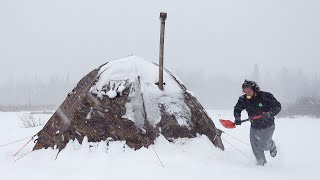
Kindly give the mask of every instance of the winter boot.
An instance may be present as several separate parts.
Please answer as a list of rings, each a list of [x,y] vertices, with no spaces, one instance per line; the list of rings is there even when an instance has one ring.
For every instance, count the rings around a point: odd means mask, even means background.
[[[270,149],[270,153],[271,157],[275,157],[277,154],[277,149],[275,143],[273,147],[273,148]]]
[[[258,166],[263,166],[268,162],[266,160],[262,159],[263,160],[258,160],[257,163]]]

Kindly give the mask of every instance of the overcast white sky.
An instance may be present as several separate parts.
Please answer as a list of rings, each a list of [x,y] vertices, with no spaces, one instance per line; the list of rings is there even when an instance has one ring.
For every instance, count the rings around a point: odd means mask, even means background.
[[[300,68],[307,74],[317,72],[320,64],[320,0],[225,0],[221,1],[211,0],[198,1],[184,0],[119,0],[115,1],[99,0],[57,0],[53,1],[43,0],[0,0],[0,74],[2,83],[12,76],[17,80],[37,76],[47,79],[53,75],[62,76],[69,74],[74,81],[78,81],[83,75],[109,60],[115,59],[132,54],[157,62],[159,45],[159,13],[165,10],[168,14],[166,28],[165,51],[165,67],[174,72],[193,73],[200,69],[203,72],[236,78],[251,70],[254,64],[258,64],[261,71],[270,73],[278,71],[284,66],[294,70]]]

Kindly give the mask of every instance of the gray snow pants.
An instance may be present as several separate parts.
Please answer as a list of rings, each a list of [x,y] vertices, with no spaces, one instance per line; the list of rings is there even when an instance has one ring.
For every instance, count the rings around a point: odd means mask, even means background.
[[[275,129],[275,125],[273,125],[264,129],[257,129],[251,128],[250,131],[250,139],[252,150],[254,154],[257,161],[257,165],[263,165],[267,162],[265,156],[264,151],[267,151],[275,147],[275,143],[272,139],[273,133]]]

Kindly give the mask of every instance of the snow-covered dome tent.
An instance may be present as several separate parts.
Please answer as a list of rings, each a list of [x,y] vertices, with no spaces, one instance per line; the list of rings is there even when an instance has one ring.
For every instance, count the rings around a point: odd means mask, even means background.
[[[81,143],[86,135],[89,142],[98,142],[103,140],[114,141],[123,140],[130,147],[136,149],[143,147],[147,147],[153,143],[159,135],[163,135],[167,140],[171,141],[177,138],[191,138],[195,137],[199,134],[206,135],[215,146],[223,150],[224,148],[221,139],[221,131],[215,127],[205,110],[198,101],[186,88],[180,81],[167,70],[164,70],[164,91],[159,89],[157,83],[159,80],[159,66],[144,59],[133,56],[132,56],[108,62],[83,77],[52,116],[41,131],[37,134],[38,138],[33,150],[45,148],[55,148],[62,150],[70,140],[77,140]]]

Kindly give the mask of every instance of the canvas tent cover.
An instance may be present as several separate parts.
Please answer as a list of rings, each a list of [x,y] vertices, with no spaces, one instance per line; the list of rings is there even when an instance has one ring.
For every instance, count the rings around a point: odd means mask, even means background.
[[[154,142],[159,135],[163,135],[167,140],[171,141],[177,138],[192,138],[198,135],[206,135],[215,146],[223,150],[224,148],[220,138],[221,130],[217,129],[205,110],[194,96],[186,88],[180,80],[164,68],[164,91],[160,90],[157,84],[159,80],[159,66],[156,64],[135,56],[130,56],[124,58],[108,62],[83,77],[52,116],[42,130],[37,134],[38,138],[34,150],[45,148],[55,148],[62,150],[70,140],[77,140],[81,143],[84,137],[87,137],[90,142],[109,141],[113,141],[124,140],[129,147],[136,149],[143,147],[147,147]]]

